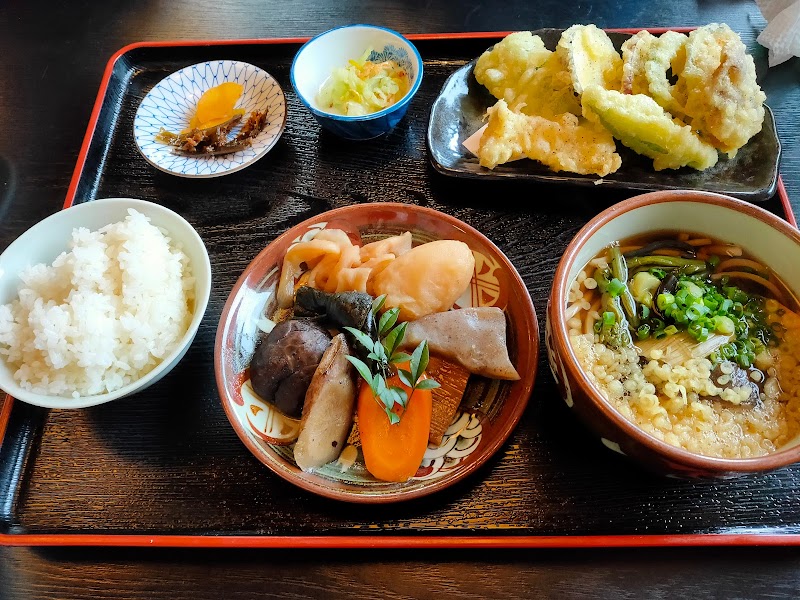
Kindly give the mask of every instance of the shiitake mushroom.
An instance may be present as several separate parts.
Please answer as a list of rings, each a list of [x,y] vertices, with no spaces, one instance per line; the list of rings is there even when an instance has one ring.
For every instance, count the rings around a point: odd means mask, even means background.
[[[315,371],[331,341],[332,337],[328,330],[311,320],[305,319],[290,319],[277,324],[267,336],[256,347],[250,366],[250,378],[253,389],[262,399],[290,418],[301,419],[305,395]]]

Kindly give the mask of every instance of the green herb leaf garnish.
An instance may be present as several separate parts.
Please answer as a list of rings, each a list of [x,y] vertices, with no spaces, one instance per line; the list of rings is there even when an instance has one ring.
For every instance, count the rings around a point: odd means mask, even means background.
[[[374,339],[360,330],[350,327],[345,327],[368,352],[367,357],[374,363],[372,368],[355,356],[346,356],[369,386],[373,394],[386,413],[391,424],[399,423],[400,417],[394,410],[395,403],[405,409],[415,389],[428,390],[439,387],[439,383],[430,378],[421,379],[429,363],[429,351],[427,341],[423,340],[411,355],[398,350],[404,339],[407,323],[397,324],[399,308],[392,308],[383,313],[378,321],[377,333],[378,339]],[[386,380],[396,370],[401,381],[412,390],[410,395],[403,388],[395,386],[387,387]],[[374,300],[372,306],[372,315],[373,321],[384,304],[386,295],[381,295]],[[396,369],[393,365],[407,362],[410,369]]]

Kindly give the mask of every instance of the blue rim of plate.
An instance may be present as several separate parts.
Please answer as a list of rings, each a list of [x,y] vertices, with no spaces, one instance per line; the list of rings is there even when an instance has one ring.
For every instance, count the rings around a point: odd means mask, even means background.
[[[147,94],[138,107],[134,120],[133,133],[137,148],[147,162],[161,171],[187,178],[207,178],[221,176],[241,170],[263,157],[278,141],[286,125],[287,108],[283,89],[269,73],[249,63],[229,60],[212,60],[188,66],[171,74],[157,83]],[[170,147],[154,139],[161,127],[177,132],[187,127],[196,104],[202,93],[214,86],[232,81],[242,84],[244,89],[237,107],[244,108],[247,114],[254,110],[264,110],[267,114],[267,124],[246,149],[225,155],[188,157],[175,154]]]

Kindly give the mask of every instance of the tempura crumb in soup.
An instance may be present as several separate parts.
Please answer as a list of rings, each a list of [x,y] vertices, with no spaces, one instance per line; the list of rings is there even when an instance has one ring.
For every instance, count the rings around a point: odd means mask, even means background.
[[[570,344],[585,374],[605,398],[621,415],[655,438],[689,451],[713,457],[740,458],[760,456],[773,452],[800,435],[800,318],[797,301],[769,267],[749,257],[743,248],[702,234],[660,232],[612,243],[582,267],[569,288],[566,313]]]
[[[125,219],[94,231],[84,228],[74,228],[68,251],[60,254],[51,265],[36,264],[21,272],[18,297],[0,307],[0,356],[13,371],[14,378],[21,387],[38,393],[75,398],[114,391],[141,378],[157,366],[180,342],[192,320],[194,300],[194,279],[189,258],[168,236],[168,232],[150,223],[149,217],[130,208]]]

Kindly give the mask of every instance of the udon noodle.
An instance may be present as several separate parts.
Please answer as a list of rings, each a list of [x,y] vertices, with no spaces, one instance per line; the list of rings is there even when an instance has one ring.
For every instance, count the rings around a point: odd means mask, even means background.
[[[793,440],[800,432],[800,365],[800,319],[798,303],[776,274],[740,247],[704,236],[673,232],[662,232],[612,243],[583,267],[570,287],[566,315],[572,349],[587,376],[619,413],[655,438],[692,452],[716,457],[743,458],[768,454]]]

